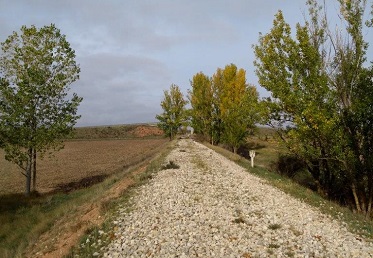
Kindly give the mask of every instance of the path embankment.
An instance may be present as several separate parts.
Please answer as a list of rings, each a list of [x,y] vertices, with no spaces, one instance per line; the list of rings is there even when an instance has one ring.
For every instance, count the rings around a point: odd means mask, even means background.
[[[345,225],[320,212],[316,209],[288,195],[269,185],[264,181],[252,175],[239,166],[204,146],[191,140],[184,139],[179,141],[176,148],[168,155],[167,161],[172,161],[181,167],[177,169],[169,169],[160,171],[146,184],[137,189],[137,194],[132,198],[133,206],[129,213],[126,207],[119,207],[114,240],[105,250],[104,257],[373,257],[373,244],[348,231]]]

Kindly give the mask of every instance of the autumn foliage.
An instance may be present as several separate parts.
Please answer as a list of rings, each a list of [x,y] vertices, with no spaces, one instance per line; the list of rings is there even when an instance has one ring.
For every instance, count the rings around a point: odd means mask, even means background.
[[[255,47],[257,74],[260,84],[273,94],[266,101],[268,124],[277,128],[279,135],[291,153],[304,163],[316,182],[319,193],[327,197],[349,205],[359,212],[371,217],[373,200],[373,129],[372,125],[373,117],[372,107],[373,99],[373,69],[364,67],[368,45],[363,38],[363,20],[366,1],[353,0],[349,1],[339,0],[340,10],[339,18],[346,27],[335,31],[329,24],[328,16],[323,5],[319,5],[316,0],[307,1],[309,9],[309,20],[303,25],[297,24],[294,33],[280,10],[276,15],[270,32],[260,36],[259,42]]]

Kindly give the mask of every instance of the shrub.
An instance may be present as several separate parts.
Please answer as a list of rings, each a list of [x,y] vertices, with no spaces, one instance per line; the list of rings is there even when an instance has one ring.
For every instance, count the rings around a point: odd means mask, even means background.
[[[181,167],[172,161],[169,161],[169,163],[161,167],[162,170],[171,169],[177,169]]]

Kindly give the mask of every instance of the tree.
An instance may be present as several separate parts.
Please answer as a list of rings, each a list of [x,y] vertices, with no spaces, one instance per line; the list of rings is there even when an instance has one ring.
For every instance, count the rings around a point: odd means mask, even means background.
[[[220,76],[215,76],[215,81],[218,94],[217,102],[219,106],[220,118],[222,126],[222,132],[221,137],[224,143],[228,144],[232,148],[234,153],[236,153],[238,148],[245,142],[248,134],[254,127],[259,118],[257,112],[258,94],[254,86],[248,86],[246,82],[246,72],[242,69],[238,69],[233,63],[225,67]],[[216,79],[220,77],[220,81]],[[219,73],[220,69],[216,72]]]
[[[192,120],[191,123],[196,133],[200,133],[207,139],[212,142],[213,120],[213,92],[211,80],[208,76],[200,72],[193,76],[191,83],[192,90],[189,93],[188,97],[192,107],[191,112],[191,116]]]
[[[212,125],[211,142],[214,146],[214,144],[218,144],[221,142],[223,133],[223,127],[221,111],[221,101],[224,88],[223,77],[223,69],[217,67],[217,71],[213,74],[212,79],[212,89],[213,97],[212,104],[213,108],[212,113]]]
[[[366,1],[354,0],[349,1],[339,0],[342,23],[347,25],[345,29],[332,32],[329,27],[326,13],[321,14],[323,7],[314,0],[307,0],[310,19],[303,26],[297,23],[295,37],[292,35],[290,26],[286,23],[281,11],[277,13],[271,31],[265,35],[260,35],[259,44],[255,46],[257,74],[261,85],[271,92],[273,96],[266,101],[269,115],[268,123],[279,127],[278,132],[290,151],[304,161],[319,187],[319,191],[325,195],[340,200],[345,203],[353,203],[358,212],[371,213],[373,185],[371,162],[367,160],[372,157],[372,149],[367,146],[371,141],[372,134],[368,103],[372,103],[372,95],[371,70],[363,68],[367,46],[363,39],[362,22]],[[362,97],[361,92],[367,93]]]
[[[346,22],[346,27],[344,33],[338,30],[334,35],[329,32],[334,53],[334,58],[332,63],[335,70],[330,74],[332,86],[334,87],[338,98],[338,105],[340,116],[339,124],[345,137],[344,145],[340,147],[345,147],[348,151],[342,152],[340,156],[351,188],[356,209],[370,216],[372,211],[373,187],[373,177],[372,164],[367,160],[371,157],[373,152],[372,148],[366,148],[370,141],[372,133],[370,118],[368,103],[373,103],[373,99],[371,94],[372,90],[371,76],[369,69],[365,69],[363,65],[366,60],[366,52],[368,47],[368,43],[364,41],[363,32],[363,18],[366,5],[366,1],[362,0],[346,1],[339,0],[341,17]]]
[[[273,27],[270,32],[260,38],[260,44],[255,47],[257,73],[260,84],[272,93],[272,98],[266,103],[270,111],[269,123],[278,127],[278,132],[290,150],[306,163],[317,183],[321,181],[323,167],[319,162],[322,154],[329,146],[329,133],[335,124],[333,117],[332,96],[329,91],[327,74],[322,70],[323,64],[322,55],[319,54],[317,46],[313,46],[306,26],[297,25],[296,34],[296,39],[292,38],[290,26],[285,21],[281,11],[276,14]],[[323,128],[325,120],[330,122],[330,128]],[[319,191],[323,190],[320,185]]]
[[[258,114],[258,93],[254,86],[247,86],[243,94],[241,99],[237,102],[232,103],[227,114],[223,118],[223,124],[224,128],[223,135],[224,142],[232,148],[234,153],[237,153],[238,148],[246,142],[248,135],[253,134],[256,124],[260,118]]]
[[[163,113],[159,115],[156,115],[156,119],[159,120],[158,127],[162,129],[168,137],[172,140],[177,133],[180,127],[185,124],[187,120],[186,111],[185,107],[188,102],[184,97],[180,90],[178,86],[174,84],[172,84],[169,91],[167,90],[164,91],[164,98],[161,104],[162,110],[163,108]]]
[[[372,124],[373,118],[373,67],[362,69],[356,82],[356,87],[350,95],[351,104],[348,109],[344,108],[340,122],[341,127],[345,137],[344,145],[348,151],[349,157],[348,162],[343,163],[348,172],[347,175],[352,191],[357,211],[365,213],[368,217],[372,215],[373,187],[373,128]]]
[[[189,93],[189,97],[192,107],[192,123],[197,133],[200,133],[210,140],[212,144],[217,144],[223,142],[231,147],[236,154],[239,146],[243,144],[246,140],[247,135],[251,132],[259,118],[258,113],[258,94],[255,87],[247,85],[246,80],[246,72],[242,69],[237,69],[236,65],[230,64],[223,69],[218,68],[215,74],[210,78],[201,72],[196,74],[191,82],[192,89]]]
[[[34,26],[29,27],[23,26],[20,33],[14,32],[1,44],[0,67],[1,84],[0,93],[0,134],[2,145],[6,154],[5,158],[15,163],[22,169],[22,173],[26,178],[26,195],[30,195],[31,187],[31,181],[33,181],[33,189],[36,190],[36,159],[39,153],[41,158],[49,151],[63,148],[63,139],[69,135],[80,116],[77,113],[77,109],[82,99],[75,94],[69,95],[70,85],[79,78],[80,69],[75,60],[75,52],[70,46],[65,37],[52,23],[50,26],[45,26],[39,29]]]

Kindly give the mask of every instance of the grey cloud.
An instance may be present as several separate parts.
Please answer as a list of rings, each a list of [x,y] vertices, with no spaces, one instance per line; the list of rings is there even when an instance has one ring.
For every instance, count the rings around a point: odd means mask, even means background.
[[[302,10],[305,10],[305,0],[231,0],[159,0],[155,1],[143,0],[59,0],[55,1],[45,0],[0,0],[0,42],[15,30],[19,30],[22,25],[32,25],[41,26],[53,23],[65,34],[72,47],[76,51],[77,61],[81,67],[81,79],[72,85],[71,90],[84,98],[79,111],[82,117],[78,125],[91,125],[154,121],[154,115],[161,111],[159,104],[163,96],[163,90],[168,88],[172,83],[179,85],[184,93],[190,88],[189,81],[195,73],[202,71],[209,75],[213,74],[217,67],[223,67],[231,62],[247,70],[247,82],[257,84],[253,64],[254,55],[251,45],[257,43],[259,32],[267,33],[272,26],[273,17],[278,9],[283,9],[286,20],[293,26],[297,21],[303,22]],[[265,91],[260,88],[261,93],[265,96]]]
[[[72,86],[73,90],[80,96],[84,98],[80,108],[82,118],[79,122],[80,125],[88,125],[90,120],[95,123],[106,124],[115,123],[114,116],[118,119],[117,123],[125,123],[129,121],[141,120],[141,116],[150,121],[154,121],[154,107],[159,106],[160,99],[156,97],[162,86],[164,80],[170,77],[164,64],[154,59],[142,56],[128,55],[122,55],[110,53],[100,53],[78,58],[82,68],[81,79]],[[153,94],[154,87],[156,94]],[[148,99],[146,96],[152,96]]]
[[[169,76],[166,66],[160,61],[147,57],[132,55],[123,55],[112,53],[100,53],[87,56],[79,59],[82,70],[82,74],[81,79],[84,80],[94,78],[99,81],[111,81],[125,77],[125,78],[129,78],[145,80],[151,80],[168,78]]]
[[[159,111],[160,97],[145,98],[143,97],[145,85],[138,84],[128,86],[127,82],[124,86],[116,85],[118,88],[113,87],[113,85],[107,87],[103,87],[99,90],[94,90],[95,94],[86,99],[82,104],[79,111],[83,116],[79,124],[86,125],[91,125],[93,120],[95,124],[103,124],[101,125],[128,123],[128,121],[135,122],[149,122],[154,121],[154,117]]]

